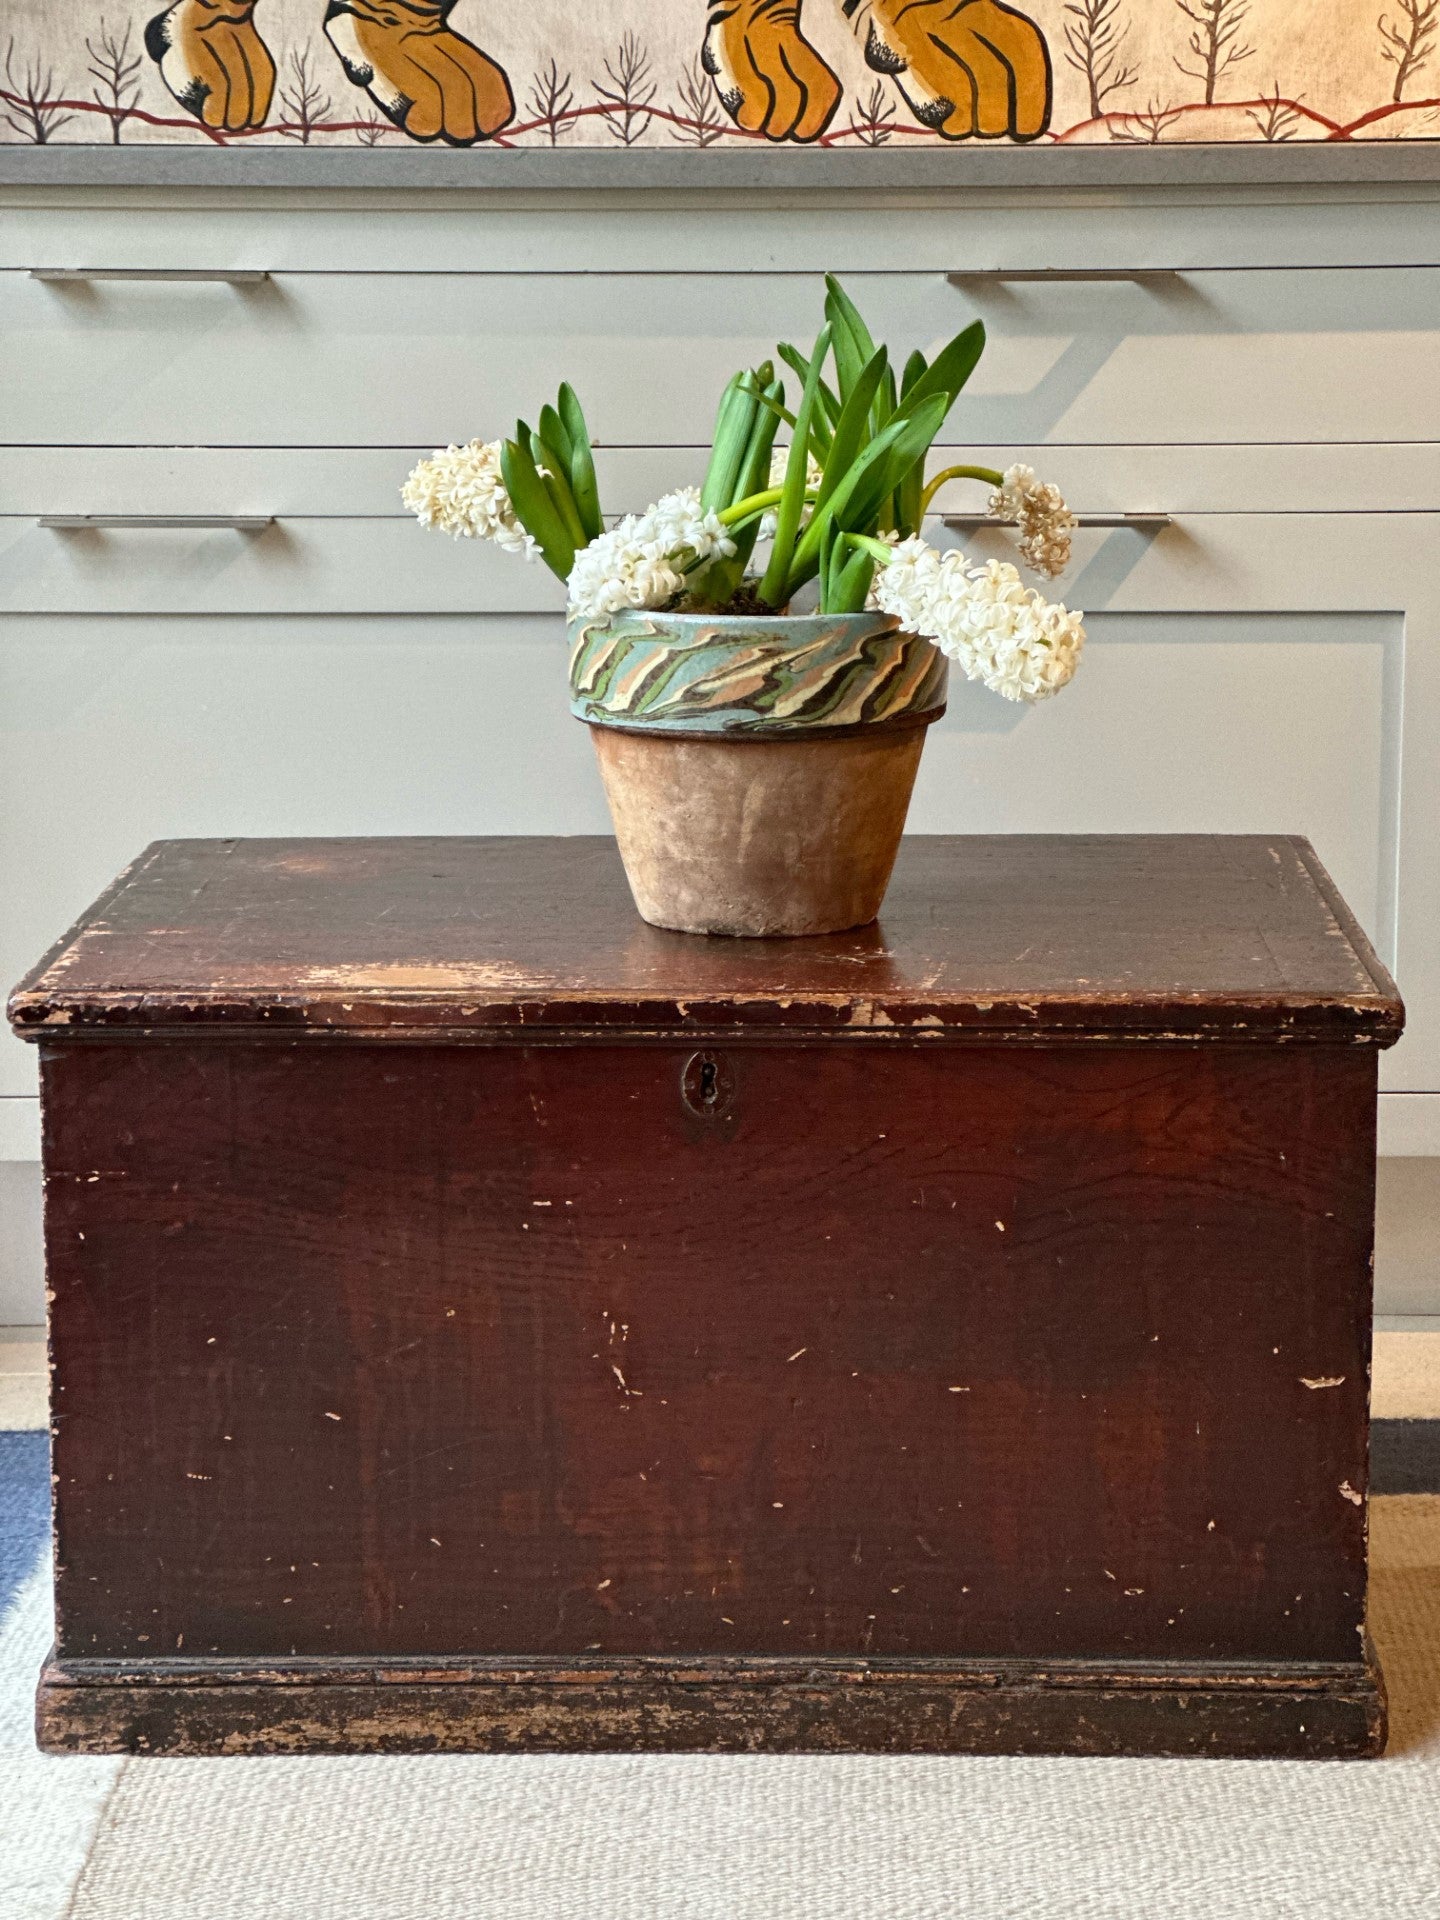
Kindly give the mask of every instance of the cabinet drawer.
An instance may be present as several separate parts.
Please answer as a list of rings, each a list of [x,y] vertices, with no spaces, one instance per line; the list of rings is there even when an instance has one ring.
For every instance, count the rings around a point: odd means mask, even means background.
[[[565,596],[547,570],[481,543],[425,534],[399,503],[400,481],[425,447],[371,449],[13,448],[0,450],[0,614],[559,613]],[[1172,580],[1183,571],[1188,586],[1221,602],[1237,527],[1270,527],[1283,576],[1275,585],[1282,599],[1299,585],[1283,568],[1292,535],[1303,550],[1312,515],[1344,528],[1346,548],[1359,556],[1385,537],[1392,511],[1440,512],[1440,447],[1318,447],[1300,461],[1289,448],[980,446],[936,448],[931,471],[950,461],[1031,462],[1084,514],[1168,513],[1175,523],[1162,531],[1081,528],[1075,563],[1056,591],[1074,604],[1100,606],[1119,582]],[[610,514],[638,510],[669,489],[699,478],[704,450],[681,448],[602,448],[598,457],[602,499]],[[37,524],[48,514],[119,516],[251,516],[274,521],[257,531],[151,526],[62,530]],[[930,535],[945,541],[944,513],[983,511],[987,488],[957,481],[940,493]],[[1003,556],[1010,534],[968,534]]]
[[[284,516],[252,533],[220,527],[47,528],[29,515],[0,519],[0,612],[251,615],[297,612],[365,616],[386,612],[473,613],[548,612],[558,624],[563,617],[565,591],[548,570],[480,541],[454,541],[423,531],[410,516],[375,517]]]
[[[1299,189],[1281,197],[1223,186],[1091,194],[1063,189],[922,188],[910,193],[836,188],[805,194],[726,189],[721,158],[711,186],[685,195],[648,189],[627,193],[412,191],[163,190],[153,198],[0,189],[0,267],[172,271],[572,273],[720,272],[758,287],[778,272],[945,272],[977,268],[1107,268],[1368,267],[1371,262],[1430,265],[1440,257],[1440,204],[1431,190],[1384,189],[1357,197]]]
[[[1078,512],[1355,513],[1440,510],[1440,443],[1317,445],[1300,457],[1284,446],[1144,445],[1051,445],[1020,442],[961,442],[949,432],[927,461],[930,473],[960,461],[1000,468],[1021,460],[1058,485]],[[408,518],[398,497],[405,475],[432,445],[348,449],[269,447],[0,447],[0,518],[29,519],[45,514],[277,516],[283,518]],[[641,510],[667,491],[700,480],[708,448],[699,446],[603,447],[596,449],[601,498],[607,516]],[[988,491],[981,483],[951,482],[936,500],[940,512],[983,510]]]
[[[808,341],[821,318],[822,280],[813,273],[277,273],[259,286],[108,281],[78,287],[0,273],[0,392],[9,438],[20,443],[401,446],[497,433],[536,409],[568,377],[582,394],[597,439],[626,445],[706,442],[721,386],[735,368],[762,358],[778,338]],[[857,272],[851,283],[879,338],[932,350],[977,311],[987,320],[993,344],[952,418],[955,438],[973,442],[1306,442],[1440,439],[1440,268],[1200,270],[1155,281],[954,286],[940,272]]]

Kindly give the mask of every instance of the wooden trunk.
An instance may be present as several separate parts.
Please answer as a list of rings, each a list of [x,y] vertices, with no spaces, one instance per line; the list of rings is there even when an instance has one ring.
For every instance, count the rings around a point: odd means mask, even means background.
[[[637,1748],[1362,1754],[1383,1744],[1383,1694],[1364,1635],[1368,1369],[1377,1055],[1403,1021],[1397,993],[1305,842],[1277,837],[912,838],[878,924],[843,936],[748,943],[660,932],[635,917],[611,842],[592,839],[164,842],[150,849],[15,992],[11,1021],[41,1046],[55,1406],[56,1646],[39,1688],[39,1739],[49,1750],[191,1752]]]

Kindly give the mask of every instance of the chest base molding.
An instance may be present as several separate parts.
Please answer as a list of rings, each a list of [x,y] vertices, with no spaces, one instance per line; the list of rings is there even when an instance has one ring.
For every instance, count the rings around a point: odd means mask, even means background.
[[[1136,1755],[1339,1758],[1376,1756],[1384,1749],[1387,1711],[1378,1663],[1370,1643],[1355,1663],[1212,1664],[999,1661],[696,1658],[364,1661],[47,1662],[37,1699],[37,1742],[51,1753],[222,1754],[614,1751]]]

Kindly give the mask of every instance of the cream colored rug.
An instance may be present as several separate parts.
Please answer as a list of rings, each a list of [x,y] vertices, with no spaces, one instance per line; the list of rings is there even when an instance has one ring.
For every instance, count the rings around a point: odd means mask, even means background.
[[[93,1762],[33,1759],[23,1815],[61,1845],[73,1889],[64,1905],[0,1904],[3,1920],[449,1920],[1008,1920],[1440,1920],[1440,1496],[1382,1498],[1374,1504],[1374,1623],[1392,1696],[1392,1755],[1379,1763],[729,1757],[456,1757]],[[16,1845],[45,1841],[43,1832],[9,1829]],[[0,1831],[16,1807],[0,1805]]]

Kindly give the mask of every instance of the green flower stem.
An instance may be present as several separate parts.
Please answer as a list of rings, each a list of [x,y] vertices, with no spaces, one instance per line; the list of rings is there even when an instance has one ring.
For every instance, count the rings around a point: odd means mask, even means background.
[[[944,484],[953,479],[971,479],[983,481],[996,488],[1003,486],[1003,474],[998,471],[983,467],[970,465],[956,465],[945,469],[933,477],[925,486],[921,496],[920,511],[922,517],[928,510],[935,495]]]
[[[883,566],[894,558],[894,547],[878,538],[854,533],[842,533],[839,537],[842,542],[867,553]]]
[[[797,424],[797,417],[778,400],[765,393],[759,393],[755,397],[759,399],[760,403],[793,429]]]
[[[732,527],[777,505],[784,489],[777,486],[745,498],[720,511],[717,517],[724,526]]]
[[[783,492],[783,487],[777,486],[749,496],[720,511],[717,516],[721,523],[727,527],[734,527],[779,505]],[[803,498],[813,502],[816,497],[816,489],[808,489]]]

